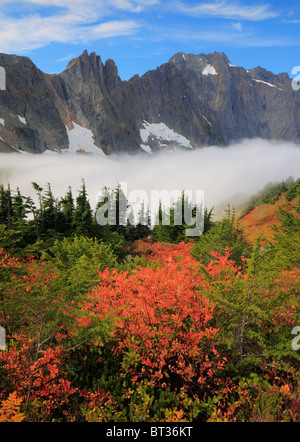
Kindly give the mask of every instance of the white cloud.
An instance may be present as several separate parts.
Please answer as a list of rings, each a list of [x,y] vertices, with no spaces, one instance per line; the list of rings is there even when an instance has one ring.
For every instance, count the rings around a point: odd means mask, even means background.
[[[86,44],[100,39],[111,38],[121,36],[137,35],[141,30],[145,30],[145,17],[139,14],[147,12],[156,7],[158,11],[163,11],[180,16],[185,15],[195,17],[220,18],[231,20],[229,29],[215,29],[211,27],[207,31],[202,27],[201,31],[195,32],[188,28],[174,31],[168,27],[167,21],[162,28],[153,26],[151,20],[147,21],[146,30],[152,29],[151,38],[158,40],[165,39],[189,39],[193,38],[208,41],[215,41],[232,42],[236,45],[255,46],[272,46],[279,43],[277,37],[274,42],[264,39],[260,39],[250,32],[244,32],[242,21],[257,21],[278,16],[267,4],[255,5],[246,5],[239,1],[221,0],[192,1],[186,0],[169,0],[165,2],[158,0],[17,0],[0,0],[0,52],[11,53],[25,53],[35,49],[44,47],[51,43]],[[240,42],[236,38],[236,31],[240,32]]]
[[[84,43],[104,38],[136,34],[140,26],[135,20],[127,19],[107,19],[114,11],[119,10],[137,13],[149,6],[156,4],[158,0],[139,0],[135,1],[123,0],[114,0],[106,1],[102,0],[95,2],[91,0],[44,0],[25,0],[21,1],[7,0],[2,0],[0,6],[0,52],[24,52],[43,47],[53,42],[60,43]],[[18,5],[23,14],[16,14]]]
[[[69,54],[65,56],[54,61],[59,62],[64,62],[69,61],[76,57],[77,56],[73,54]]]
[[[151,6],[159,5],[160,0],[96,0],[98,1],[90,0],[1,0],[0,9],[8,5],[10,10],[14,4],[19,9],[21,4],[25,8],[27,7],[32,9],[35,7],[45,8],[50,7],[56,7],[65,10],[69,10],[73,11],[74,15],[82,18],[84,15],[91,17],[91,13],[97,16],[105,16],[115,10],[120,10],[135,13],[139,13]]]
[[[159,4],[161,0],[133,0],[135,1],[127,0],[111,0],[107,2],[105,2],[119,9],[128,11],[129,12],[139,13],[141,12],[150,6],[154,6]]]
[[[236,194],[249,194],[257,192],[269,182],[280,181],[292,176],[296,179],[300,177],[300,147],[290,143],[254,139],[243,141],[225,148],[211,146],[192,151],[162,152],[156,155],[146,156],[138,156],[123,155],[106,157],[102,156],[97,157],[71,154],[65,155],[55,154],[49,155],[41,155],[1,154],[0,175],[0,181],[4,184],[10,183],[13,190],[19,187],[22,193],[26,195],[35,195],[31,185],[32,180],[44,187],[50,181],[55,196],[63,196],[71,186],[75,195],[81,184],[81,177],[85,179],[87,191],[94,206],[97,194],[105,186],[113,188],[123,181],[128,182],[128,190],[145,190],[149,195],[151,190],[204,190],[205,204],[209,207],[215,206],[220,203],[234,202]]]
[[[76,43],[93,41],[103,38],[119,36],[132,34],[136,32],[139,26],[133,21],[111,21],[98,24],[88,25],[75,25],[71,23],[67,23],[64,17],[49,17],[31,16],[31,17],[15,20],[6,20],[0,31],[0,52],[11,52],[13,51],[24,52],[42,47],[52,42],[65,43]]]
[[[240,5],[238,1],[219,0],[212,2],[202,2],[196,5],[192,5],[186,4],[180,1],[174,3],[174,8],[183,13],[197,17],[217,17],[227,19],[232,19],[252,21],[259,21],[277,17],[279,14],[269,9],[269,5],[252,6]]]
[[[204,26],[199,30],[194,28],[186,29],[182,29],[179,33],[176,28],[168,27],[170,28],[161,28],[160,32],[156,31],[161,40],[167,39],[169,35],[172,35],[173,40],[184,41],[190,41],[203,43],[204,42],[230,43],[234,47],[274,47],[293,46],[298,45],[298,40],[290,38],[289,36],[281,35],[270,35],[262,38],[254,29],[243,29],[239,30],[238,39],[236,31],[233,27],[232,24],[220,26],[210,24],[209,26]]]
[[[238,22],[239,23],[233,23],[232,25],[233,29],[237,30],[238,31],[242,31],[243,27],[242,23]]]
[[[282,21],[285,23],[292,24],[298,24],[300,23],[300,19],[297,19],[293,20],[286,20]]]

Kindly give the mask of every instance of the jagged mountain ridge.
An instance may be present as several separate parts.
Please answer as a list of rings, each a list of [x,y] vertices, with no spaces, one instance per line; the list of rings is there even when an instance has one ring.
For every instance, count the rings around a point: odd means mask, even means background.
[[[101,56],[85,51],[77,58],[73,59],[61,74],[46,74],[39,70],[29,58],[12,55],[0,54],[0,65],[6,69],[6,90],[0,91],[0,151],[5,152],[25,151],[31,153],[66,150],[85,151],[98,151],[107,154],[125,152],[129,153],[146,152],[150,153],[157,150],[179,148],[191,149],[209,145],[225,145],[243,138],[260,138],[292,141],[298,143],[300,139],[300,94],[291,87],[291,80],[287,73],[276,75],[260,67],[248,71],[241,67],[233,66],[224,53],[202,54],[197,55],[177,53],[166,63],[140,76],[135,75],[128,81],[121,81],[114,60],[101,61]]]

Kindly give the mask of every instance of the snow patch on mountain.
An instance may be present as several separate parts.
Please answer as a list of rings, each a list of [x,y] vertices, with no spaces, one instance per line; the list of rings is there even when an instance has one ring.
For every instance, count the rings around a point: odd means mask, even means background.
[[[280,88],[279,88],[276,86],[268,82],[266,82],[262,80],[254,79],[255,82],[261,83],[269,86],[270,87],[277,88],[275,89],[284,90]]]
[[[149,154],[152,154],[152,150],[150,146],[144,144],[140,144],[142,145],[140,146],[143,150]]]
[[[70,130],[66,125],[66,128],[69,140],[69,149],[65,152],[74,153],[102,154],[105,155],[101,149],[95,144],[94,140],[94,136],[91,130],[83,127],[74,122],[73,123],[74,128]]]
[[[23,123],[25,125],[27,125],[27,122],[25,118],[20,116],[20,115],[17,114],[19,121]]]
[[[204,120],[211,126],[212,126],[212,123],[203,115]]]
[[[207,76],[208,75],[217,75],[217,73],[215,69],[212,65],[209,64],[203,69],[202,74]]]
[[[169,128],[166,124],[162,122],[158,123],[149,123],[144,120],[143,123],[144,128],[140,129],[140,135],[143,142],[141,148],[149,153],[150,153],[151,149],[149,146],[149,142],[156,140],[159,144],[160,148],[170,147],[170,144],[186,148],[193,149],[193,147],[188,139]]]

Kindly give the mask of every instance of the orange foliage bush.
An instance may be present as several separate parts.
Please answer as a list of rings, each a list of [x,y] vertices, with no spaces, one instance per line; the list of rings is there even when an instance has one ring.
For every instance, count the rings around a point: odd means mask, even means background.
[[[205,266],[191,255],[192,243],[166,244],[145,242],[136,243],[136,251],[144,257],[144,262],[127,270],[112,268],[99,272],[100,283],[75,305],[74,299],[64,305],[60,290],[67,293],[67,287],[58,287],[54,298],[38,297],[41,289],[50,292],[57,274],[42,263],[27,261],[22,273],[21,261],[0,251],[0,289],[7,282],[7,304],[1,304],[10,308],[16,295],[25,301],[23,311],[0,311],[0,324],[20,323],[19,332],[8,336],[7,352],[0,352],[1,385],[0,398],[0,421],[26,421],[77,420],[97,421],[119,419],[185,421],[193,419],[217,421],[299,420],[299,374],[292,354],[288,354],[289,365],[279,365],[282,350],[279,337],[287,336],[295,322],[299,308],[299,269],[256,274],[254,266],[248,272],[246,261],[242,259],[243,267],[238,267],[229,258],[231,250],[213,254],[215,259]],[[73,380],[84,379],[75,371],[82,369],[76,353],[66,348],[81,331],[87,331],[86,340],[78,345],[93,376],[90,385],[77,385]],[[254,357],[258,375],[244,379],[234,370],[239,362],[244,371],[243,357]],[[51,326],[42,340],[40,331],[47,316],[53,321],[53,311],[64,315],[66,306],[65,325]],[[101,323],[107,324],[107,336],[101,335]],[[115,370],[113,374],[108,371],[113,364]],[[163,411],[157,413],[156,402]],[[31,317],[25,309],[31,309]],[[66,321],[74,315],[74,321]],[[32,319],[34,326],[28,327]],[[229,375],[234,372],[236,379]]]
[[[131,272],[125,271],[109,270],[99,273],[102,282],[89,294],[89,300],[84,304],[83,311],[100,320],[111,314],[117,321],[113,338],[115,342],[113,350],[116,356],[123,355],[123,369],[129,372],[134,383],[146,378],[149,386],[177,389],[196,398],[208,391],[212,394],[221,381],[225,359],[220,356],[215,346],[218,331],[213,324],[214,307],[207,297],[208,284],[199,268],[199,264],[190,254],[190,244],[166,245],[145,243],[140,245],[140,249],[151,250],[151,254],[147,254],[148,260],[160,262],[159,267],[138,267]]]

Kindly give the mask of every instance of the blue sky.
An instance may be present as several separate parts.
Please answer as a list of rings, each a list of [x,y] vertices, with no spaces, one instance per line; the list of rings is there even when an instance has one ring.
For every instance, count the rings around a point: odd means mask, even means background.
[[[300,0],[251,1],[231,0],[93,0],[0,0],[0,52],[29,56],[40,69],[49,73],[58,73],[64,70],[69,61],[87,49],[89,53],[96,52],[104,62],[110,57],[115,61],[121,78],[128,79],[135,74],[141,75],[169,60],[171,56],[178,52],[199,54],[217,51],[226,53],[232,64],[250,68],[261,66],[276,73],[287,72],[292,76],[291,72],[294,66],[300,66]]]

